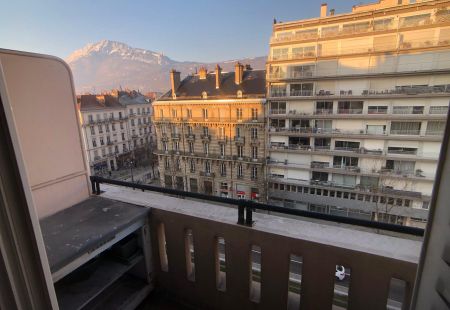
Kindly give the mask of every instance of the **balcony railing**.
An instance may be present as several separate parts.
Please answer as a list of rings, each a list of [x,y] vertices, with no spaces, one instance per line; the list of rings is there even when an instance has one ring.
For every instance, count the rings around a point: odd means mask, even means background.
[[[241,136],[234,136],[234,141],[237,143],[245,143],[245,137]]]
[[[208,172],[200,171],[200,176],[211,177],[215,177],[215,173],[212,172]]]
[[[337,114],[362,114],[363,110],[362,108],[352,108],[348,109],[338,108]]]
[[[211,135],[207,134],[202,134],[201,137],[202,140],[209,141],[211,140]]]
[[[313,90],[295,90],[291,89],[290,92],[290,96],[313,96],[314,94]]]
[[[281,115],[286,114],[286,109],[270,109],[270,114],[275,115]]]
[[[316,109],[314,112],[315,115],[326,115],[333,114],[333,109],[331,108],[326,108],[322,109]]]
[[[217,139],[219,143],[226,143],[228,141],[228,137],[226,136],[218,136]]]
[[[194,140],[195,138],[195,134],[185,134],[185,138],[188,140]]]
[[[417,39],[391,44],[375,44],[377,45],[370,44],[358,46],[351,48],[349,48],[344,45],[340,48],[328,49],[322,49],[317,52],[301,53],[291,53],[280,55],[272,55],[268,57],[269,61],[283,61],[294,60],[309,59],[318,57],[339,56],[346,55],[363,54],[377,52],[383,52],[412,49],[417,48],[428,48],[433,47],[446,46],[450,44],[450,40],[440,40],[431,38],[430,40]]]
[[[362,129],[358,130],[344,130],[333,128],[327,128],[305,127],[284,128],[274,127],[270,127],[269,132],[289,133],[308,134],[331,135],[374,135],[383,136],[388,133],[385,131],[374,131]],[[405,131],[400,131],[403,132]]]
[[[171,137],[173,138],[171,139],[180,139],[181,135],[178,133],[172,133]]]
[[[287,91],[285,90],[271,90],[271,92],[270,92],[272,97],[286,97],[287,95]]]

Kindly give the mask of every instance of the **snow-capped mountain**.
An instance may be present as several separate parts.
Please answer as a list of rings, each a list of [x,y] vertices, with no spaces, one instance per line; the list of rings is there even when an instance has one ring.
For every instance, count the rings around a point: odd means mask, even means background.
[[[106,40],[95,43],[91,43],[80,49],[73,52],[66,60],[72,69],[77,93],[92,92],[100,92],[104,90],[109,90],[113,88],[124,87],[132,89],[138,89],[142,91],[157,91],[164,92],[170,87],[169,78],[169,71],[173,68],[181,72],[183,76],[193,72],[203,64],[210,70],[214,70],[216,63],[181,62],[175,61],[160,53],[138,48],[131,47],[124,43]],[[219,63],[224,71],[234,70],[234,64],[237,60],[245,64],[249,64],[255,69],[264,69],[266,57],[259,57],[234,60],[230,60]]]

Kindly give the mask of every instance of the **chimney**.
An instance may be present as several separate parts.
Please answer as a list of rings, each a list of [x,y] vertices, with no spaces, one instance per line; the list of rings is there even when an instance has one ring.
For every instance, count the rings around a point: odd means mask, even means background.
[[[322,3],[324,4],[321,4],[320,15],[321,19],[322,18],[327,16],[327,12],[328,8],[326,3]]]
[[[199,78],[203,80],[204,79],[206,79],[207,75],[207,70],[206,68],[202,66],[199,71]]]
[[[238,61],[235,65],[235,82],[238,86],[239,85],[242,83],[243,77],[244,66],[240,63]]]
[[[219,89],[220,88],[221,78],[221,72],[222,70],[218,64],[216,66],[215,76],[216,82],[216,89]]]
[[[170,72],[170,76],[172,93],[172,97],[175,98],[176,98],[176,92],[178,88],[180,85],[180,72],[179,72],[174,69],[173,68]]]
[[[330,9],[330,16],[334,16],[335,14],[335,9]]]

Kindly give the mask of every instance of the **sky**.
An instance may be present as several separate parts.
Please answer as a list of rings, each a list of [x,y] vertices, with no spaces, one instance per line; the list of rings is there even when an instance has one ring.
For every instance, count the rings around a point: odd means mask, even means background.
[[[163,53],[174,60],[185,61],[213,62],[241,58],[267,55],[273,20],[286,21],[317,17],[320,11],[320,1],[302,0],[131,0],[78,0],[74,1],[62,0],[0,0],[0,48],[21,50],[49,54],[65,58],[72,52],[88,44],[105,39],[123,42],[131,46]],[[361,1],[343,0],[328,0],[328,7],[335,9],[337,14],[351,11],[351,7]]]

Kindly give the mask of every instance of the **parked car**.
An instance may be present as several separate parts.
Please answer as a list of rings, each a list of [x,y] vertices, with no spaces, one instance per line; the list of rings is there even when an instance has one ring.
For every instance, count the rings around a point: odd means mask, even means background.
[[[336,270],[335,275],[336,279],[340,280],[340,281],[344,280],[345,276],[346,276],[345,271],[345,270],[344,266],[340,265],[336,265]]]

